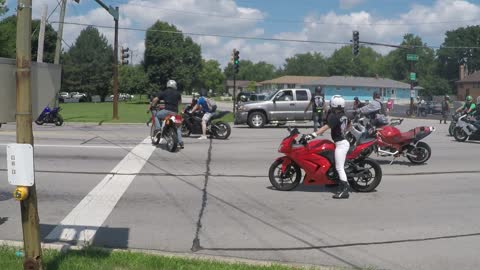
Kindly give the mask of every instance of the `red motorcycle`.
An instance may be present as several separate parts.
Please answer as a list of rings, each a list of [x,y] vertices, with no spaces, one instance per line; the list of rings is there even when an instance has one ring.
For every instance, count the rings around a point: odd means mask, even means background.
[[[155,126],[155,121],[159,121],[156,118],[156,109],[151,109],[151,118],[152,126],[151,124],[150,134],[151,140],[153,145],[158,145],[163,137],[166,142],[166,149],[170,152],[176,152],[178,145],[178,141],[177,128],[181,126],[183,121],[183,117],[181,115],[173,113],[168,114],[162,121],[162,127],[160,131],[156,131]]]
[[[384,126],[376,130],[377,144],[373,146],[373,151],[377,153],[380,156],[392,156],[393,158],[391,164],[398,156],[406,156],[409,161],[415,164],[421,164],[426,162],[431,156],[431,149],[429,145],[421,140],[431,134],[436,129],[433,127],[423,126],[412,129],[406,132],[402,132],[394,126]]]
[[[336,184],[340,181],[335,166],[334,156],[335,144],[328,140],[314,140],[307,142],[302,135],[298,143],[296,140],[300,134],[298,129],[289,129],[290,135],[283,140],[278,151],[286,155],[276,159],[271,166],[269,170],[269,178],[271,183],[276,189],[284,191],[292,190],[300,183],[302,174],[301,169],[305,170],[305,175],[303,181],[303,185],[317,185]],[[345,170],[350,186],[355,190],[361,192],[369,192],[374,190],[380,183],[382,176],[382,171],[380,166],[376,161],[366,158],[365,154],[369,154],[371,147],[375,144],[375,140],[369,140],[361,142],[360,139],[356,146],[352,146],[347,156],[345,164]]]

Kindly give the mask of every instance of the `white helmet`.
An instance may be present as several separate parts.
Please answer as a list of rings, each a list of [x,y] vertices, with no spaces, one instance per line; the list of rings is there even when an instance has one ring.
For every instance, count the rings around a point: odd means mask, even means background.
[[[345,106],[345,99],[340,95],[333,95],[330,101],[330,108],[344,108]]]
[[[167,88],[170,88],[177,89],[177,85],[176,81],[172,80],[169,80],[167,83]]]

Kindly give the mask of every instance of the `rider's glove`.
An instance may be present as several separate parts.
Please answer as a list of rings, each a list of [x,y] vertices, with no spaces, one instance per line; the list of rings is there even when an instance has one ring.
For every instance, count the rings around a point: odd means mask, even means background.
[[[313,139],[318,136],[317,135],[314,131],[313,133],[309,134],[304,137],[306,141],[308,141]]]

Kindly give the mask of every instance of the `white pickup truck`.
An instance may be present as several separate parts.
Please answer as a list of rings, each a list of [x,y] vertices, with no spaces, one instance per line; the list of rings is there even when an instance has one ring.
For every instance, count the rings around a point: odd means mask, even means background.
[[[267,124],[284,124],[288,122],[308,121],[312,119],[312,111],[310,108],[306,113],[304,112],[310,101],[312,96],[310,89],[281,89],[268,96],[264,101],[254,102],[238,103],[235,115],[235,124],[247,124],[253,128],[260,128]]]

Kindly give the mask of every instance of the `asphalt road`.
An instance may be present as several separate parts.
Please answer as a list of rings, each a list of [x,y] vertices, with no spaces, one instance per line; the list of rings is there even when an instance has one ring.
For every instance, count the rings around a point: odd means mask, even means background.
[[[403,157],[388,166],[389,161],[380,157],[384,178],[375,192],[365,194],[353,193],[349,200],[331,200],[333,188],[299,186],[295,191],[282,192],[272,189],[267,176],[269,166],[278,155],[277,149],[281,139],[287,135],[285,128],[250,129],[244,126],[233,127],[231,139],[225,141],[213,140],[202,141],[192,138],[185,138],[186,148],[176,154],[153,148],[145,140],[149,131],[145,125],[106,125],[100,126],[71,124],[61,127],[35,126],[35,163],[42,237],[45,242],[66,241],[81,244],[86,240],[97,246],[148,249],[298,263],[352,267],[374,267],[378,269],[479,269],[480,229],[480,190],[478,158],[479,142],[458,143],[447,135],[447,124],[440,125],[434,120],[407,119],[400,127],[404,131],[416,125],[434,125],[438,130],[424,140],[433,148],[432,158],[426,165],[413,166]],[[22,240],[19,204],[11,198],[12,187],[7,183],[5,145],[15,141],[15,128],[11,123],[0,128],[0,240]],[[70,238],[56,233],[70,230]],[[311,132],[311,128],[302,128],[302,132]]]

